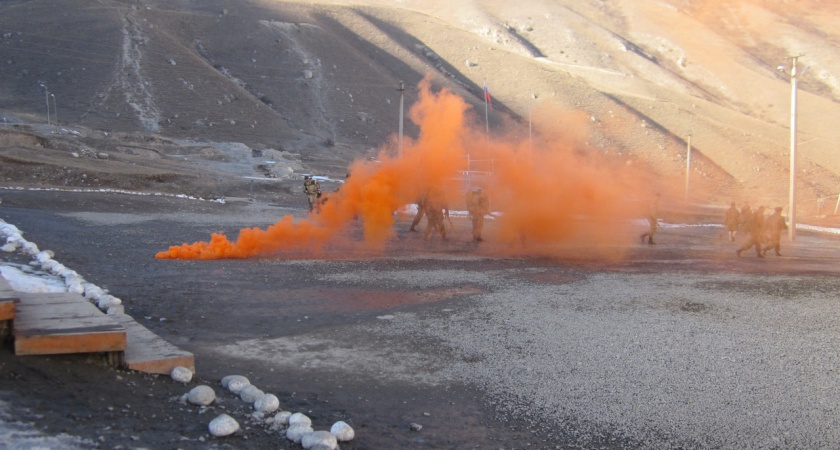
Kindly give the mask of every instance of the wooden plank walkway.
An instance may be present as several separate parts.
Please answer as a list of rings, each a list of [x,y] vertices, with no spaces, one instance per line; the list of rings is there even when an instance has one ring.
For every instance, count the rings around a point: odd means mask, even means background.
[[[118,356],[120,365],[128,369],[149,373],[170,374],[174,367],[183,366],[195,372],[194,354],[178,348],[155,334],[125,314],[107,315],[82,295],[70,293],[27,293],[14,291],[6,280],[0,275],[0,331],[11,329],[16,355],[37,355],[79,353],[111,353]]]
[[[16,316],[13,322],[12,333],[14,340],[15,355],[34,355],[125,351],[127,341],[125,328],[113,318],[106,315],[88,300],[79,294],[67,293],[23,293],[18,293],[20,301],[16,306]]]
[[[170,374],[173,368],[183,366],[195,372],[194,354],[184,351],[158,336],[137,322],[130,316],[123,314],[117,314],[112,316],[125,327],[127,334],[127,346],[124,353],[123,366],[129,369],[147,373]]]
[[[8,282],[4,277],[0,276],[0,322],[14,319],[16,311],[15,305],[19,300],[17,293],[13,290]]]

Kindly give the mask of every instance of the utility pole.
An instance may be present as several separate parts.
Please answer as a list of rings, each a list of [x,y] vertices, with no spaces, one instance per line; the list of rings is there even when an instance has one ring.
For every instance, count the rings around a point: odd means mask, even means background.
[[[56,99],[54,94],[50,94],[51,99],[52,97],[53,102],[53,106],[54,118],[57,126],[59,125],[59,121],[57,116],[57,112]]]
[[[50,115],[49,96],[50,94],[45,84],[42,83],[39,85],[45,89],[45,95],[46,109],[47,115],[48,125],[51,125]]]
[[[398,89],[396,90],[400,92],[400,100],[399,123],[398,146],[398,157],[402,158],[403,146],[403,120],[404,98],[404,90],[405,92],[404,82],[401,81]]]
[[[796,234],[796,160],[797,138],[797,86],[798,76],[804,74],[805,70],[800,73],[797,69],[798,59],[805,54],[791,57],[791,68],[789,73],[791,81],[791,110],[790,115],[791,119],[790,132],[790,162],[789,185],[789,211],[790,225],[788,229],[788,234],[791,241],[795,240]],[[784,66],[779,66],[777,70],[787,73]]]
[[[690,176],[691,164],[691,142],[692,134],[690,130],[687,139],[687,150],[686,163],[685,186],[685,200],[687,204],[689,197]]]

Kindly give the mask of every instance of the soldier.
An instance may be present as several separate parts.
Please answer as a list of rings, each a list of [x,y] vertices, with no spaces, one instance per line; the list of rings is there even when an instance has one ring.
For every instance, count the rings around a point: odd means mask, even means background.
[[[321,195],[321,191],[319,183],[309,176],[307,174],[304,178],[303,191],[307,196],[310,213],[312,213],[315,209],[318,199]]]
[[[762,242],[764,238],[765,225],[764,210],[765,210],[764,206],[759,206],[753,214],[750,229],[750,237],[749,241],[736,251],[736,255],[740,257],[742,251],[747,250],[752,247],[755,246],[757,257],[762,258],[764,257],[762,253]]]
[[[490,213],[488,197],[483,192],[480,187],[475,190],[467,192],[465,198],[467,209],[472,222],[472,232],[474,241],[479,242],[483,241],[482,234],[484,220],[484,216]]]
[[[416,227],[422,219],[425,213],[427,201],[428,193],[423,193],[417,200],[416,204],[417,206],[417,211],[411,225],[409,232],[417,232]]]
[[[741,227],[741,232],[745,235],[751,232],[751,226],[753,215],[753,213],[749,204],[747,201],[745,201],[740,211]]]
[[[658,227],[658,205],[661,195],[657,193],[649,206],[647,219],[649,223],[649,231],[646,232],[640,235],[641,242],[644,243],[646,237],[648,245],[656,245],[653,239]]]
[[[773,214],[768,217],[765,224],[766,229],[769,235],[769,242],[763,249],[762,254],[765,254],[768,249],[774,249],[776,256],[782,256],[780,252],[780,240],[782,231],[788,229],[785,220],[781,215],[782,207],[776,207]]]
[[[728,233],[730,242],[735,241],[735,236],[737,232],[741,222],[741,217],[739,212],[736,207],[735,202],[732,202],[729,209],[726,212],[724,221],[724,225]]]
[[[443,200],[438,197],[428,197],[424,209],[427,220],[427,222],[424,234],[424,240],[429,240],[430,235],[433,230],[439,232],[443,240],[447,241],[444,219],[449,217],[449,211]]]

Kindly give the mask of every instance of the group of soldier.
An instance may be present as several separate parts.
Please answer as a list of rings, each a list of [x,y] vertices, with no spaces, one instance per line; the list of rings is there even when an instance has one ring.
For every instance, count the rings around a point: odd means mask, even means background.
[[[725,214],[724,223],[730,241],[735,241],[735,236],[739,231],[748,236],[748,240],[736,250],[736,254],[739,258],[742,252],[754,248],[757,257],[763,258],[767,251],[772,249],[777,256],[781,256],[781,233],[789,228],[781,214],[783,207],[776,207],[773,213],[768,216],[765,215],[765,206],[760,206],[753,211],[747,201],[739,211],[733,201]]]
[[[410,232],[417,232],[416,228],[425,215],[427,221],[423,239],[428,241],[432,233],[439,233],[443,241],[447,241],[446,230],[446,222],[452,227],[448,206],[442,195],[427,192],[418,197],[417,204],[417,211],[409,229]],[[484,216],[490,213],[489,201],[487,196],[480,187],[466,192],[465,197],[465,204],[472,223],[472,237],[475,242],[483,241],[482,233],[484,224]]]
[[[452,228],[452,224],[449,214],[449,209],[445,199],[441,193],[427,190],[417,199],[417,211],[408,231],[414,232],[425,215],[427,223],[424,232],[424,240],[429,240],[432,233],[440,234],[442,240],[447,241],[447,234],[446,221]],[[472,224],[472,237],[475,242],[483,241],[482,233],[484,224],[484,216],[490,213],[489,200],[483,189],[479,188],[467,190],[465,197],[465,202]],[[318,213],[322,202],[322,194],[320,184],[307,174],[304,178],[303,191],[307,197],[310,213]]]
[[[724,216],[724,225],[730,242],[734,242],[738,232],[748,236],[746,242],[735,251],[739,258],[742,252],[754,248],[757,257],[763,258],[767,251],[772,249],[777,256],[781,256],[781,233],[789,228],[781,214],[783,207],[776,207],[773,213],[766,216],[764,205],[752,210],[748,202],[744,202],[740,211],[733,201]],[[452,224],[449,214],[449,208],[442,193],[426,190],[417,201],[417,211],[408,230],[415,233],[422,219],[426,216],[426,225],[423,239],[428,241],[433,234],[439,234],[442,240],[447,241],[447,222],[452,229]],[[490,214],[490,207],[488,197],[480,187],[466,190],[464,201],[472,224],[472,237],[474,242],[481,242],[485,215]],[[658,228],[658,204],[661,196],[657,193],[649,204],[648,218],[649,230],[640,235],[641,243],[655,244],[654,236]],[[310,213],[317,213],[320,205],[321,191],[319,183],[310,176],[304,176],[303,190],[307,197]]]

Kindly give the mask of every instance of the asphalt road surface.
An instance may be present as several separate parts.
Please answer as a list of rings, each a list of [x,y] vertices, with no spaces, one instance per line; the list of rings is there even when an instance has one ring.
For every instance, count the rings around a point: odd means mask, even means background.
[[[364,251],[349,244],[246,260],[180,261],[153,258],[171,245],[207,240],[214,231],[234,237],[242,227],[267,227],[285,214],[305,215],[300,206],[239,202],[225,204],[169,197],[46,191],[1,191],[0,219],[17,226],[28,240],[55,253],[55,259],[123,301],[127,313],[159,335],[196,355],[196,379],[185,388],[169,379],[110,369],[92,356],[15,358],[7,346],[2,350],[0,398],[44,433],[76,435],[102,448],[297,448],[276,432],[246,416],[250,412],[218,385],[222,376],[242,373],[261,389],[279,396],[283,409],[310,415],[317,430],[342,419],[356,429],[356,440],[340,445],[344,449],[421,448],[830,448],[840,446],[840,332],[837,304],[840,237],[800,230],[796,242],[782,241],[783,257],[734,256],[737,245],[719,237],[722,229],[699,217],[688,226],[665,226],[656,246],[640,245],[636,232],[614,249],[615,259],[571,244],[543,258],[502,250],[498,242],[471,243],[466,219],[454,219],[451,241],[423,241],[421,233],[408,233],[408,217],[397,220],[397,237],[381,252]],[[173,400],[201,382],[213,386],[221,399],[207,411]],[[247,429],[227,438],[210,438],[206,424],[220,412],[232,413]],[[350,243],[361,239],[361,227],[354,223],[343,235]],[[5,261],[21,263],[20,255],[0,254]]]

